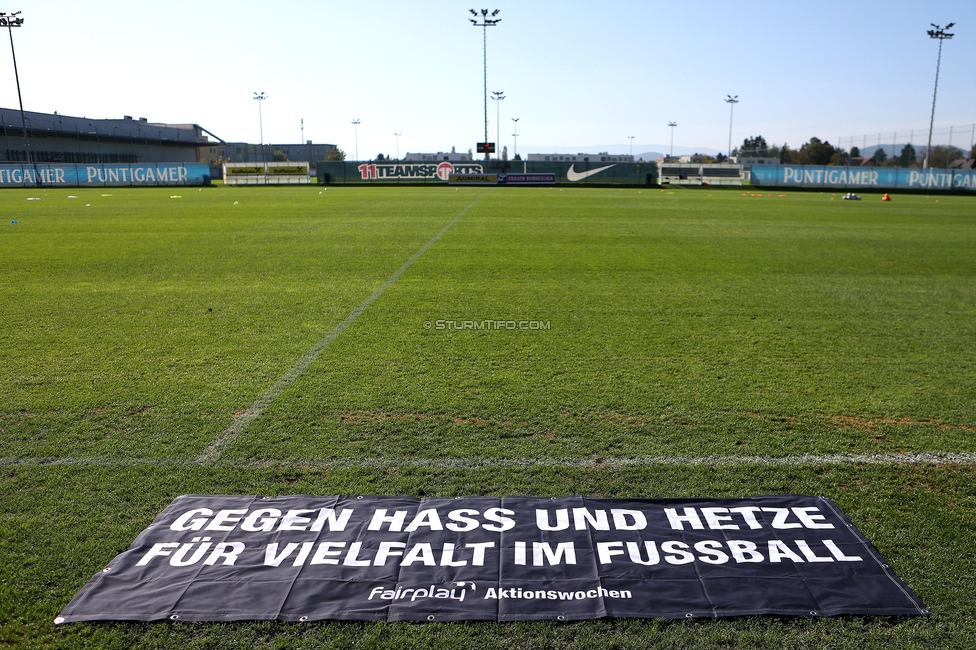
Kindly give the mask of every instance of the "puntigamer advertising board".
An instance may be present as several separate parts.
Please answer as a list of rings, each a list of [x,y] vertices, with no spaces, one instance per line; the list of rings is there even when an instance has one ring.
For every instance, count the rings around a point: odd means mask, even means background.
[[[324,619],[438,621],[467,620],[577,620],[607,617],[686,618],[770,614],[803,616],[928,614],[928,610],[833,502],[821,497],[786,495],[733,499],[605,499],[578,497],[444,497],[286,496],[282,497],[190,495],[176,498],[132,544],[91,579],[55,620],[56,624],[98,620],[151,620],[210,621],[255,620],[307,621]]]
[[[164,186],[207,185],[211,182],[209,165],[200,163],[115,163],[111,164],[0,164],[0,187],[25,187],[48,186],[73,187],[96,186]]]
[[[753,185],[783,187],[804,187],[838,189],[891,189],[941,191],[976,191],[976,170],[891,168],[883,167],[853,167],[798,165],[757,165],[752,167],[751,180]]]

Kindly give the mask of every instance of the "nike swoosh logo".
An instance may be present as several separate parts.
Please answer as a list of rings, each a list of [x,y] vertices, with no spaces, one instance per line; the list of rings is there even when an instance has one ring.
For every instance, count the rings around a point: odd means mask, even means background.
[[[582,172],[576,172],[574,168],[575,166],[575,162],[567,171],[567,179],[571,182],[576,182],[615,166],[614,164],[613,164]]]

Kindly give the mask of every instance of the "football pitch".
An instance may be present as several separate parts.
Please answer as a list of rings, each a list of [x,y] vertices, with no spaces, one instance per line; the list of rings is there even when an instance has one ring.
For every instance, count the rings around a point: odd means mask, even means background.
[[[431,647],[916,648],[976,647],[976,201],[974,197],[866,194],[861,202],[842,202],[840,194],[696,189],[311,187],[75,190],[6,190],[0,194],[0,641],[2,647],[207,648]],[[88,579],[119,553],[179,494],[452,496],[729,497],[789,493],[827,496],[837,503],[933,612],[929,617],[748,618],[686,621],[607,620],[573,623],[81,623],[55,627],[54,618]]]

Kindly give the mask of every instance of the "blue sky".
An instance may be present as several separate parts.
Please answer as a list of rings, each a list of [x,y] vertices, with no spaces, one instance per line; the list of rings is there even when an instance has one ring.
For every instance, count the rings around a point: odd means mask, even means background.
[[[468,23],[468,7],[500,9],[501,24],[488,30],[488,91],[502,90],[500,143],[512,149],[512,117],[517,117],[521,153],[599,147],[626,154],[633,135],[634,151],[661,150],[669,141],[668,120],[676,121],[675,149],[726,150],[729,134],[728,94],[737,95],[732,142],[760,133],[770,142],[798,145],[814,135],[835,142],[839,136],[928,128],[938,43],[925,35],[930,23],[956,22],[955,38],[944,45],[935,127],[976,124],[976,0],[823,0],[816,2],[741,0],[734,2],[527,1],[472,5],[455,1],[394,2],[390,1],[134,2],[33,0],[20,3],[26,23],[14,33],[26,109],[92,117],[144,116],[155,122],[197,122],[227,140],[258,142],[258,109],[251,93],[264,90],[269,97],[263,104],[264,142],[298,142],[303,118],[306,139],[340,144],[352,157],[355,148],[352,118],[359,118],[358,143],[360,157],[395,153],[397,131],[400,151],[466,150],[483,138],[482,33]],[[10,55],[0,51],[0,106],[16,107]],[[489,100],[489,140],[496,140],[496,105]],[[966,145],[968,133],[954,142]]]

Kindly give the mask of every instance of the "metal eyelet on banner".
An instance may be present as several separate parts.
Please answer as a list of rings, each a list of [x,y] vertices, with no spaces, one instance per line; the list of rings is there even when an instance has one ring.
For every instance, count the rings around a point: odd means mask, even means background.
[[[363,496],[357,496],[357,499],[360,500],[364,498]]]
[[[301,622],[304,622],[308,620],[308,616],[303,616],[299,618],[300,623]]]
[[[433,621],[435,618],[435,616],[433,615],[428,615],[427,620],[429,621]]]
[[[111,569],[111,567],[106,567],[102,569],[103,574],[104,573],[109,572]]]
[[[810,615],[816,616],[819,613],[816,611],[810,611]]]
[[[173,614],[169,616],[170,621],[171,620],[175,620],[179,619],[179,615],[177,614]]]
[[[692,613],[686,613],[685,616],[687,618],[691,618],[695,615]]]
[[[59,616],[54,619],[54,624],[58,625],[64,623],[65,619],[64,618]]]
[[[563,615],[559,615],[555,618],[557,618],[557,620],[561,621],[565,620],[565,616]]]

